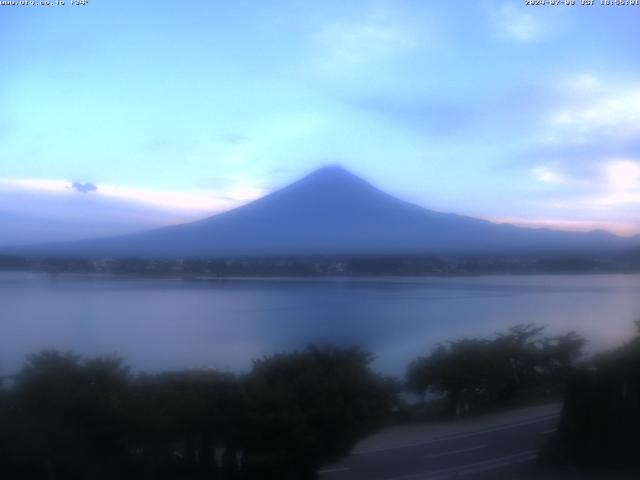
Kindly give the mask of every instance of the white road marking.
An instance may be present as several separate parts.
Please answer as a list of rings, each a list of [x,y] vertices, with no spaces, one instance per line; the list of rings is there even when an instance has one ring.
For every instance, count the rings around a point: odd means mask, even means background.
[[[476,465],[470,464],[469,467],[457,472],[457,475],[461,476],[465,476],[482,472],[494,470],[520,463],[524,463],[535,459],[539,453],[538,450],[531,450],[497,459],[492,459],[492,461],[488,461],[486,465],[480,465],[481,461]],[[428,479],[431,480],[437,480],[435,479]]]
[[[341,472],[348,471],[352,468],[350,467],[343,467],[339,468],[333,468],[320,470],[316,473],[323,474],[336,473]]]
[[[487,471],[503,468],[514,464],[527,462],[537,457],[538,450],[530,450],[501,457],[498,457],[487,460],[430,471],[389,478],[384,480],[442,480],[451,478],[452,474],[456,476],[465,476]]]
[[[430,459],[462,453],[483,449],[488,447],[487,443],[482,445],[479,445],[461,449],[454,450],[438,453],[423,456],[426,459]]]
[[[428,440],[406,444],[383,448],[373,449],[351,453],[353,455],[360,455],[390,451],[442,442],[467,438],[479,435],[521,427],[549,420],[560,416],[560,413],[556,413],[529,420],[514,423],[466,433],[452,434],[446,435]]]

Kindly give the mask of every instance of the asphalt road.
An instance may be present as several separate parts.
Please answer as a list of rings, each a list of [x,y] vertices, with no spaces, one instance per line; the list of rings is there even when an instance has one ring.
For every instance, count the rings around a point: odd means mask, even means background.
[[[466,478],[471,480],[532,478],[534,463],[540,447],[546,438],[554,432],[559,416],[559,405],[549,405],[459,422],[392,429],[357,447],[351,455],[342,462],[322,468],[319,472],[321,480],[438,480]]]

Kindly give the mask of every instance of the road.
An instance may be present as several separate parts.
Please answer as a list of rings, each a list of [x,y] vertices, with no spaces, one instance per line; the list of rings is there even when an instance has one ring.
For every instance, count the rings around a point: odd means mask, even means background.
[[[474,419],[443,423],[414,425],[390,428],[366,440],[356,447],[350,456],[340,463],[324,467],[318,472],[321,480],[440,480],[465,478],[470,480],[531,478],[534,462],[540,447],[544,440],[555,431],[560,411],[560,405],[554,404],[489,415]]]

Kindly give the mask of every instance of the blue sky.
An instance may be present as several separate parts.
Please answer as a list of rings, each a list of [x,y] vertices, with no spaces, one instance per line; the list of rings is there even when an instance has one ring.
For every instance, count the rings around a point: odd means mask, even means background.
[[[340,164],[393,194],[426,207],[526,225],[586,230],[601,227],[623,234],[640,233],[640,15],[640,7],[621,6],[526,7],[522,1],[435,2],[413,1],[253,1],[171,2],[92,0],[85,6],[43,7],[0,6],[0,218],[5,226],[0,243],[73,238],[124,232],[195,219],[239,205],[285,184],[323,164]],[[71,187],[72,182],[92,183],[97,189],[85,193]]]

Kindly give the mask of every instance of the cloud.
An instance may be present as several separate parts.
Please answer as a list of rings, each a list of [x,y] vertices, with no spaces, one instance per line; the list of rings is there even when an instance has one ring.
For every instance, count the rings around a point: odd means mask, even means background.
[[[101,185],[100,192],[106,196],[131,200],[168,208],[178,208],[194,210],[210,211],[214,212],[226,210],[259,196],[261,192],[257,189],[245,188],[241,186],[229,187],[215,191],[201,189],[188,191],[172,190],[155,190],[106,185]]]
[[[546,112],[535,121],[529,119],[530,136],[521,151],[526,165],[525,174],[535,182],[530,186],[537,196],[544,192],[545,197],[535,200],[536,215],[544,215],[544,220],[530,220],[531,225],[567,226],[567,228],[597,227],[625,234],[640,233],[640,114],[640,80],[619,76],[615,79],[591,73],[581,73],[554,80],[556,87],[549,92],[549,98],[555,98],[554,104],[545,103]],[[526,224],[524,220],[518,219],[513,223]]]
[[[534,219],[510,219],[504,218],[500,220],[522,225],[545,226],[572,229],[604,229],[625,235],[640,233],[640,164],[640,158],[623,158],[607,157],[601,159],[588,169],[589,174],[576,172],[572,175],[558,172],[550,167],[539,167],[532,169],[531,173],[539,183],[554,185],[555,189],[548,192],[544,202],[537,202],[537,210],[547,212],[548,218],[544,220]],[[569,214],[572,218],[557,219],[554,214]]]
[[[563,104],[550,113],[547,119],[547,142],[551,144],[584,144],[593,145],[605,141],[614,147],[628,142],[637,141],[640,136],[640,82],[628,82],[600,80],[597,76],[584,74],[566,80],[563,85],[568,94]]]
[[[0,246],[40,243],[73,240],[131,233],[169,225],[194,221],[207,215],[202,212],[182,209],[173,209],[94,194],[87,196],[75,194],[71,191],[55,192],[45,190],[13,189],[0,188],[0,222],[2,226],[2,233],[0,237]]]
[[[0,190],[9,190],[13,191],[20,190],[30,190],[50,192],[65,192],[69,190],[69,183],[65,181],[46,179],[35,179],[13,178],[0,178]]]
[[[143,150],[152,154],[169,152],[184,151],[186,145],[182,142],[176,140],[175,138],[163,136],[155,136],[145,141],[142,146]]]
[[[92,183],[86,182],[88,183],[74,182],[71,184],[71,188],[79,192],[84,193],[88,193],[97,191],[98,187]]]
[[[539,40],[543,34],[543,26],[542,19],[528,8],[522,5],[506,4],[491,13],[492,24],[497,31],[499,35],[507,39],[525,43],[529,43]]]
[[[223,143],[234,144],[241,144],[246,143],[250,140],[248,136],[237,133],[232,132],[228,132],[223,134],[218,135],[218,140]]]
[[[45,179],[28,179],[0,178],[0,222],[2,226],[1,245],[37,243],[80,239],[129,233],[174,224],[189,222],[233,208],[263,195],[263,190],[247,180],[243,181],[229,181],[213,189],[198,188],[187,191],[143,189],[101,184],[89,195],[78,195],[78,191],[86,190],[91,191],[91,184],[80,184],[72,189],[68,181]]]
[[[557,187],[555,191],[556,195],[563,198],[562,203],[587,212],[596,209],[601,212],[608,211],[612,214],[623,213],[625,207],[637,207],[640,203],[640,159],[601,158],[583,171],[574,168],[574,173],[561,172],[553,167],[541,166],[531,169],[530,173],[535,180],[540,183]]]
[[[314,35],[319,48],[316,66],[322,73],[341,77],[355,73],[366,67],[386,62],[402,56],[418,48],[429,44],[431,27],[423,25],[419,28],[412,19],[404,18],[400,11],[387,9],[374,10],[354,17],[331,20],[323,24]]]
[[[530,121],[532,133],[523,155],[524,160],[529,163],[528,172],[538,183],[558,184],[580,190],[594,198],[607,194],[610,199],[633,199],[638,189],[637,163],[640,158],[640,81],[619,81],[612,83],[593,74],[580,74],[557,81],[557,90],[548,94],[557,100],[540,118],[538,125]]]
[[[539,166],[541,167],[536,167],[531,170],[533,177],[540,182],[547,183],[565,183],[566,180],[564,176],[552,167],[544,166]]]
[[[569,78],[562,82],[564,87],[575,95],[590,95],[603,92],[604,86],[597,76],[591,73],[581,73]]]
[[[221,186],[215,189],[201,188],[186,190],[145,189],[105,184],[96,185],[90,184],[79,184],[71,189],[68,182],[57,180],[0,178],[0,191],[18,191],[43,192],[63,195],[85,190],[94,192],[92,196],[104,197],[130,202],[135,202],[161,208],[178,209],[215,213],[230,209],[262,196],[265,192],[260,186],[248,181],[228,182],[225,186]]]
[[[424,96],[417,98],[406,97],[396,94],[394,95],[386,95],[364,96],[356,95],[352,98],[346,98],[346,103],[360,109],[376,114],[385,119],[395,120],[408,127],[418,130],[421,134],[432,133],[439,136],[457,134],[476,125],[478,114],[478,106],[462,102],[446,101],[436,94],[430,97]]]
[[[545,198],[534,200],[535,208],[530,218],[522,218],[517,214],[511,217],[494,218],[491,220],[512,223],[525,226],[556,228],[570,230],[588,230],[601,229],[624,235],[640,234],[640,158],[618,157],[605,156],[594,159],[586,165],[574,165],[572,170],[567,167],[563,169],[557,165],[540,165],[529,170],[530,175],[541,185],[545,186]]]
[[[610,162],[607,166],[607,176],[610,186],[617,191],[633,191],[638,190],[640,193],[640,161],[626,159],[624,160],[615,160]]]
[[[628,236],[640,233],[640,229],[636,223],[613,222],[604,220],[589,220],[558,218],[532,218],[510,217],[491,217],[486,219],[496,223],[507,223],[519,226],[531,228],[548,228],[558,230],[587,232],[597,230],[605,230],[620,235],[624,235]]]
[[[464,88],[454,85],[434,85],[417,92],[399,89],[385,92],[366,92],[358,91],[342,93],[338,98],[348,105],[376,115],[386,121],[392,120],[405,127],[418,131],[421,135],[432,134],[431,140],[445,140],[450,141],[452,136],[464,135],[468,140],[481,139],[484,143],[491,137],[503,147],[511,140],[518,140],[531,134],[531,125],[537,125],[548,117],[549,113],[560,97],[556,92],[550,92],[547,85],[532,80],[510,85],[496,93],[479,94],[480,90]]]
[[[602,166],[604,185],[604,191],[598,195],[593,196],[589,201],[595,206],[605,207],[635,206],[640,205],[640,159],[611,159]]]

